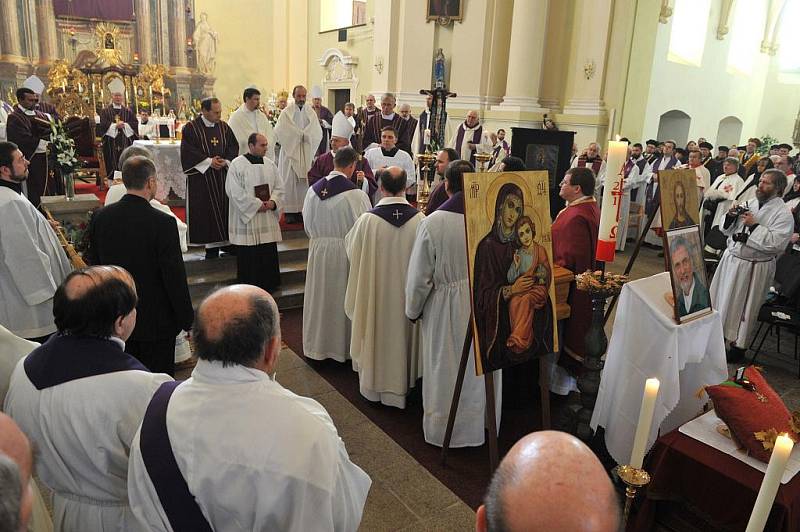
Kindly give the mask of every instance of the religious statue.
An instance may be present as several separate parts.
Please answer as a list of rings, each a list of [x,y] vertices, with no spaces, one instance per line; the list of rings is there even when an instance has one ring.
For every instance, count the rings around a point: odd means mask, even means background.
[[[205,13],[201,13],[199,22],[194,31],[193,37],[196,47],[197,67],[200,72],[207,74],[213,74],[215,67],[215,62],[218,42],[219,40],[218,33],[212,29],[208,22],[208,15]]]
[[[433,71],[434,77],[433,90],[420,90],[420,94],[430,95],[433,98],[430,106],[430,117],[428,120],[428,129],[430,129],[431,145],[438,149],[445,146],[447,140],[445,137],[445,130],[447,122],[446,101],[448,97],[454,97],[457,95],[449,91],[446,86],[445,77],[445,57],[442,48],[439,48],[434,59]]]
[[[445,57],[442,48],[439,48],[435,57],[434,64],[434,88],[443,88],[445,85]]]

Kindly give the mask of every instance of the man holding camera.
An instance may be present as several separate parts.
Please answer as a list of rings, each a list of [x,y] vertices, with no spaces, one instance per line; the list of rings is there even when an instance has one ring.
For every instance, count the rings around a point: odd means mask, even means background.
[[[761,175],[755,198],[732,208],[727,212],[720,231],[728,237],[727,246],[711,285],[710,292],[713,305],[721,314],[724,336],[729,347],[728,352],[728,362],[738,362],[743,358],[747,347],[747,339],[757,319],[760,307],[764,302],[775,273],[776,258],[784,251],[789,242],[794,228],[792,214],[781,199],[787,183],[786,175],[778,169],[768,169]]]

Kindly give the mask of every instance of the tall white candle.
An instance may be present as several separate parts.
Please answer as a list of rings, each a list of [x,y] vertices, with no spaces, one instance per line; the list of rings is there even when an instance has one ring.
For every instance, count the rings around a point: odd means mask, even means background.
[[[745,532],[762,532],[765,526],[775,499],[784,472],[793,447],[793,442],[787,435],[783,434],[777,437],[769,463]]]
[[[622,198],[624,174],[623,170],[627,155],[628,144],[625,142],[609,141],[608,155],[606,163],[606,174],[604,184],[603,199],[598,237],[598,243],[596,253],[596,260],[610,262],[614,260],[618,227]]]
[[[431,141],[431,133],[430,129],[425,129],[424,132],[423,144],[427,146],[428,145],[430,145]]]
[[[630,460],[630,465],[635,468],[641,469],[643,462],[652,423],[653,419],[654,409],[660,385],[659,379],[651,378],[646,380],[642,402]]]

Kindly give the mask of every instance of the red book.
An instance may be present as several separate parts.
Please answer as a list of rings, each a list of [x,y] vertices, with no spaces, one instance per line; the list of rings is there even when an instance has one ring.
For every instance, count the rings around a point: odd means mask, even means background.
[[[270,200],[270,189],[268,184],[258,185],[254,186],[254,192],[256,197],[262,201],[266,201]]]

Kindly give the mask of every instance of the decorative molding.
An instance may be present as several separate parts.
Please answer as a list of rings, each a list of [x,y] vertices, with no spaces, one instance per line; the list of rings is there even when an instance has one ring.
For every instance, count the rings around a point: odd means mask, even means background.
[[[358,58],[346,54],[341,50],[337,48],[329,48],[324,51],[317,63],[324,68],[322,83],[323,89],[327,93],[328,90],[341,89],[347,89],[351,91],[351,100],[360,82],[355,72],[355,68],[358,64]]]
[[[672,16],[674,9],[672,5],[673,0],[661,0],[661,7],[659,15],[659,23],[666,24]]]
[[[720,9],[720,14],[718,23],[716,36],[718,40],[723,40],[728,33],[730,28],[730,22],[731,16],[734,11],[736,0],[721,0]]]

